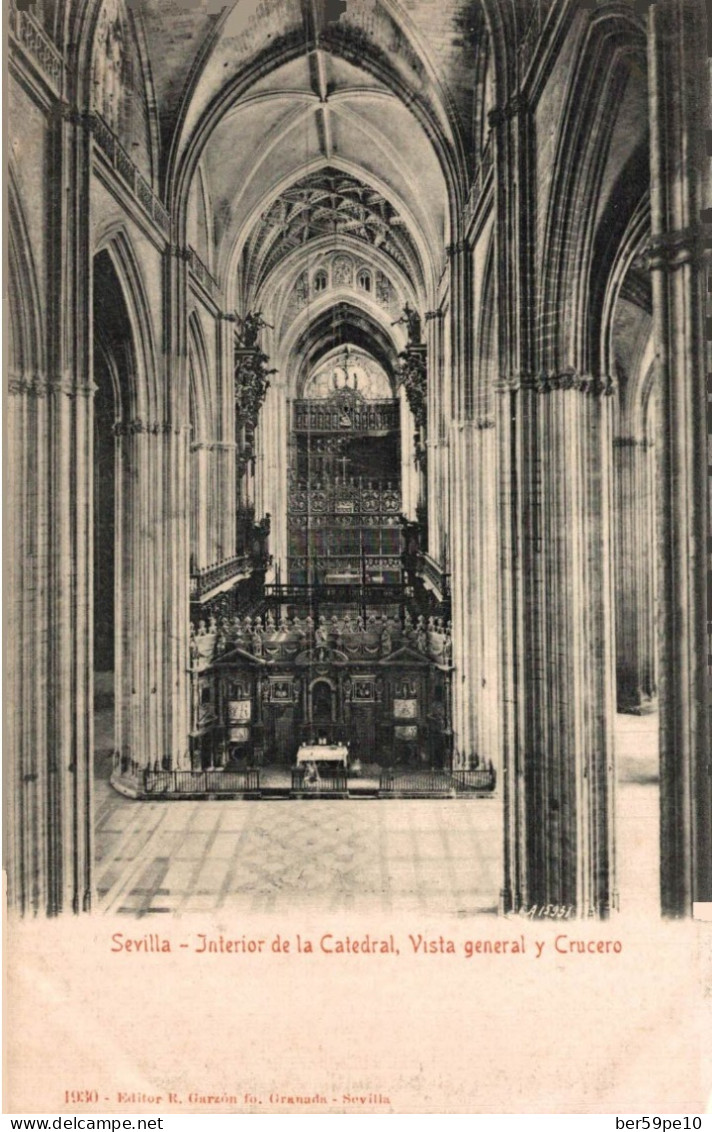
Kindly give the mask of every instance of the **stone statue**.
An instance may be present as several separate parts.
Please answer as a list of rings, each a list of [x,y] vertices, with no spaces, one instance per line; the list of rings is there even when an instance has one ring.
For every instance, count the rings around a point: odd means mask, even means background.
[[[261,311],[247,313],[243,322],[242,329],[242,344],[245,349],[256,348],[260,330],[264,327],[275,328],[263,319]]]
[[[420,314],[406,302],[402,316],[397,320],[392,323],[393,326],[403,324],[407,325],[408,335],[408,343],[410,346],[421,345],[422,329]]]

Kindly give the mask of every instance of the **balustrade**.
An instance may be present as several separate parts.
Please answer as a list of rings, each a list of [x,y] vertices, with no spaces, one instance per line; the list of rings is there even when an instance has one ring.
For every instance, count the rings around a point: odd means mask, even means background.
[[[99,114],[95,112],[90,116],[94,137],[99,147],[108,159],[112,167],[126,183],[137,200],[166,237],[170,235],[170,216],[147,182],[142,176],[114,133]]]
[[[197,599],[217,586],[233,579],[237,579],[251,573],[253,566],[251,555],[245,553],[206,567],[194,570],[190,578],[190,597]]]

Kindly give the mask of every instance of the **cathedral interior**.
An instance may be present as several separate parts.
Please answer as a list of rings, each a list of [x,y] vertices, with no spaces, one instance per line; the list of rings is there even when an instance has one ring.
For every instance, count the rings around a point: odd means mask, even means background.
[[[420,907],[515,912],[548,905],[599,918],[635,906],[644,880],[656,913],[681,918],[712,897],[712,832],[707,615],[706,190],[707,30],[702,0],[224,0],[10,0],[8,57],[7,396],[7,869],[10,904],[21,913],[206,910],[247,899],[247,908],[293,899],[412,901]]]

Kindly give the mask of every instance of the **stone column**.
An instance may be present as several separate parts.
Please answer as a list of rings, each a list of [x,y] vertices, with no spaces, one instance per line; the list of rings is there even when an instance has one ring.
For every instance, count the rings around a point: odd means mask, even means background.
[[[419,495],[419,474],[415,462],[415,446],[414,441],[416,428],[414,418],[407,401],[407,396],[404,388],[401,384],[398,393],[400,432],[401,462],[401,511],[409,520],[416,521],[416,511]]]
[[[164,417],[157,440],[160,444],[164,481],[164,499],[161,530],[164,541],[164,573],[159,582],[162,618],[156,630],[163,662],[162,679],[157,692],[162,713],[162,744],[156,756],[172,769],[190,769],[189,735],[190,723],[189,651],[189,471],[188,467],[190,438],[187,323],[188,265],[184,254],[167,248],[164,260],[164,324],[166,328],[164,366]],[[213,499],[209,505],[214,508],[220,502]]]
[[[50,407],[46,378],[18,372],[10,374],[6,407],[7,453],[5,499],[13,518],[6,535],[9,545],[6,555],[7,609],[8,655],[6,673],[7,729],[6,737],[7,797],[8,899],[10,907],[28,913],[47,910],[50,880],[45,837],[49,771],[48,740],[48,662],[47,635],[48,621],[49,497],[50,485],[47,459]]]
[[[655,599],[653,566],[655,557],[654,530],[651,520],[651,510],[655,489],[651,466],[651,441],[636,436],[618,436],[613,439],[614,473],[616,501],[615,593],[616,597],[616,665],[617,711],[638,713],[649,706],[656,693],[655,672],[656,647],[653,617]]]
[[[25,641],[38,633],[47,651],[47,682],[45,696],[38,702],[26,700],[26,712],[46,712],[46,746],[36,753],[46,764],[47,801],[43,827],[35,832],[46,844],[46,912],[88,911],[92,902],[93,663],[92,632],[93,387],[90,376],[90,198],[91,136],[78,114],[56,114],[51,137],[48,225],[50,291],[47,308],[49,373],[46,430],[36,438],[46,452],[46,513],[37,515],[33,500],[28,510],[28,520],[45,526],[44,559],[36,564],[48,581],[44,624],[26,625]]]
[[[452,499],[450,516],[453,563],[452,582],[453,664],[452,692],[455,766],[459,769],[471,769],[481,760],[499,762],[498,575],[496,528],[496,445],[493,419],[453,422],[450,436]]]
[[[196,568],[202,568],[211,564],[208,542],[209,508],[210,493],[208,489],[208,460],[207,443],[201,439],[191,443],[190,454],[191,503],[192,518],[191,522],[194,532],[194,537],[191,541],[191,552]]]
[[[660,610],[659,663],[661,811],[661,895],[663,912],[670,916],[690,915],[694,901],[712,901],[712,786],[706,660],[706,572],[707,504],[704,475],[706,464],[705,256],[700,211],[709,204],[704,132],[708,122],[708,87],[705,52],[707,39],[703,4],[697,0],[659,0],[649,11],[649,85],[651,140],[651,267],[660,423],[658,545]]]
[[[606,396],[607,382],[566,373],[511,385],[502,391],[499,424],[509,456],[509,496],[505,502],[515,516],[511,544],[503,543],[501,569],[511,571],[518,613],[508,644],[514,650],[513,679],[515,729],[507,755],[508,798],[508,905],[512,908],[550,903],[573,906],[578,914],[604,916],[615,907],[613,817],[613,648],[611,560],[611,477],[607,454],[611,443],[611,398]]]
[[[428,538],[427,553],[439,563],[442,546],[445,514],[444,507],[442,466],[443,454],[442,431],[443,409],[442,403],[443,393],[443,319],[437,318],[427,322],[427,413],[426,446],[427,454],[426,477],[426,492],[428,523]]]
[[[289,452],[289,418],[290,406],[286,397],[286,390],[280,379],[276,377],[271,383],[260,413],[256,437],[257,457],[256,482],[256,517],[258,521],[268,513],[271,517],[269,548],[274,560],[273,577],[278,563],[281,567],[281,578],[287,580],[287,475]]]
[[[223,444],[220,453],[220,470],[219,485],[221,504],[219,508],[220,535],[219,539],[224,557],[230,557],[236,552],[236,511],[237,505],[236,482],[236,454],[234,380],[234,315],[224,314],[217,323],[218,337],[218,373],[220,379],[217,383],[220,397],[220,425]]]
[[[584,372],[542,372],[534,321],[535,267],[533,260],[536,181],[531,110],[518,94],[490,114],[495,146],[497,349],[500,378],[496,409],[499,471],[499,545],[501,728],[503,754],[502,785],[505,816],[505,874],[501,900],[505,911],[543,904],[571,905],[578,915],[606,915],[617,902],[614,881],[612,721],[614,712],[613,598],[610,572],[611,514],[611,383]]]

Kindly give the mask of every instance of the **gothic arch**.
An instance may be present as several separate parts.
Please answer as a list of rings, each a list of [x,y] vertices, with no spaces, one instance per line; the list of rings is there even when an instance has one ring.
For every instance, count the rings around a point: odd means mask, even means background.
[[[367,181],[385,197],[393,202],[407,222],[407,230],[411,234],[420,262],[408,264],[416,280],[411,285],[433,294],[441,264],[434,257],[432,251],[433,235],[425,233],[406,202],[377,176],[370,172],[366,176],[360,166],[349,160],[334,156],[329,159],[328,167]],[[327,164],[321,156],[308,160],[294,169],[259,200],[242,225],[242,235],[238,234],[221,262],[216,269],[220,278],[225,279],[227,297],[230,305],[237,298],[240,257],[244,243],[249,236],[260,217],[279,196],[292,186],[312,173],[325,168]],[[240,288],[244,298],[249,290],[249,280],[244,280]]]
[[[329,688],[330,710],[330,722],[336,722],[337,716],[337,685],[335,681],[325,676],[318,675],[309,682],[308,691],[309,723],[315,723],[314,711],[315,693],[318,688]],[[326,722],[326,720],[320,720],[316,722]]]
[[[320,329],[328,324],[331,318],[331,326],[347,324],[349,320],[371,338],[375,346],[374,356],[383,363],[388,371],[392,372],[396,362],[397,350],[392,329],[382,310],[350,290],[342,292],[338,290],[328,292],[312,303],[295,319],[280,345],[279,361],[284,371],[288,365],[296,388],[305,377],[304,369],[309,351],[309,339],[315,339]]]
[[[105,251],[110,260],[123,296],[132,332],[135,372],[129,376],[130,382],[121,406],[122,412],[128,418],[152,423],[162,423],[163,412],[156,353],[150,316],[150,308],[141,270],[130,238],[123,224],[112,221],[107,227],[99,232],[95,241],[94,258]]]
[[[217,124],[258,79],[263,78],[303,54],[304,45],[300,36],[291,41],[286,35],[281,41],[266,49],[219,92],[201,114],[198,122],[182,145],[179,140],[186,123],[191,100],[203,71],[203,65],[195,69],[193,82],[183,100],[165,173],[165,182],[169,189],[169,209],[176,219],[178,233],[185,234],[191,182],[206,145]],[[449,208],[450,239],[457,239],[455,228],[466,189],[465,165],[462,154],[445,135],[444,125],[426,100],[420,97],[374,52],[362,43],[357,52],[335,37],[323,44],[325,50],[353,64],[382,82],[413,115],[434,149],[446,186]],[[212,41],[219,39],[219,30],[213,29]],[[207,47],[203,56],[204,65],[211,53]]]
[[[68,62],[66,70],[69,86],[66,96],[83,110],[90,113],[93,108],[93,75],[95,40],[102,8],[105,0],[66,0],[66,11],[63,22]],[[145,93],[148,116],[147,144],[150,169],[150,178],[153,188],[157,188],[160,150],[160,134],[157,105],[143,22],[137,5],[126,3],[126,14],[132,33],[132,39]]]
[[[213,400],[210,378],[209,356],[203,328],[198,312],[194,309],[188,318],[189,362],[190,383],[191,421],[193,429],[193,441],[207,441],[215,431]]]
[[[592,326],[600,326],[600,341],[599,345],[601,372],[605,374],[614,374],[612,346],[613,324],[616,305],[627,273],[635,258],[643,253],[650,234],[650,201],[649,190],[645,191],[631,215],[622,239],[608,268],[606,281],[600,304],[600,312],[592,318]],[[595,347],[592,342],[592,356]]]
[[[31,379],[46,373],[43,315],[43,310],[35,265],[15,170],[10,160],[8,182],[8,281],[9,301],[8,305],[9,355],[10,372],[13,378]]]
[[[538,315],[540,357],[543,369],[554,372],[573,367],[588,373],[599,357],[590,357],[590,281],[595,232],[596,200],[616,120],[616,110],[630,73],[625,60],[632,55],[645,65],[645,43],[641,28],[628,9],[605,8],[588,23],[573,68],[559,124],[554,163],[555,174],[549,194],[542,256],[543,276]]]
[[[307,248],[299,247],[287,254],[281,262],[278,282],[271,277],[257,293],[253,304],[259,309],[269,309],[273,311],[275,324],[284,326],[292,289],[300,275],[321,259],[322,253],[329,256],[343,253],[360,262],[367,262],[370,270],[380,271],[389,281],[394,293],[399,299],[399,308],[405,299],[419,307],[425,304],[425,295],[415,288],[400,266],[378,248],[365,246],[360,240],[344,235],[336,243],[329,235],[311,240]],[[374,310],[385,310],[374,298],[373,291],[369,294],[353,286],[345,286],[344,296],[359,296],[368,303],[374,303]],[[312,309],[315,301],[312,288],[306,304]],[[280,296],[275,306],[270,308],[275,290],[279,290]]]

